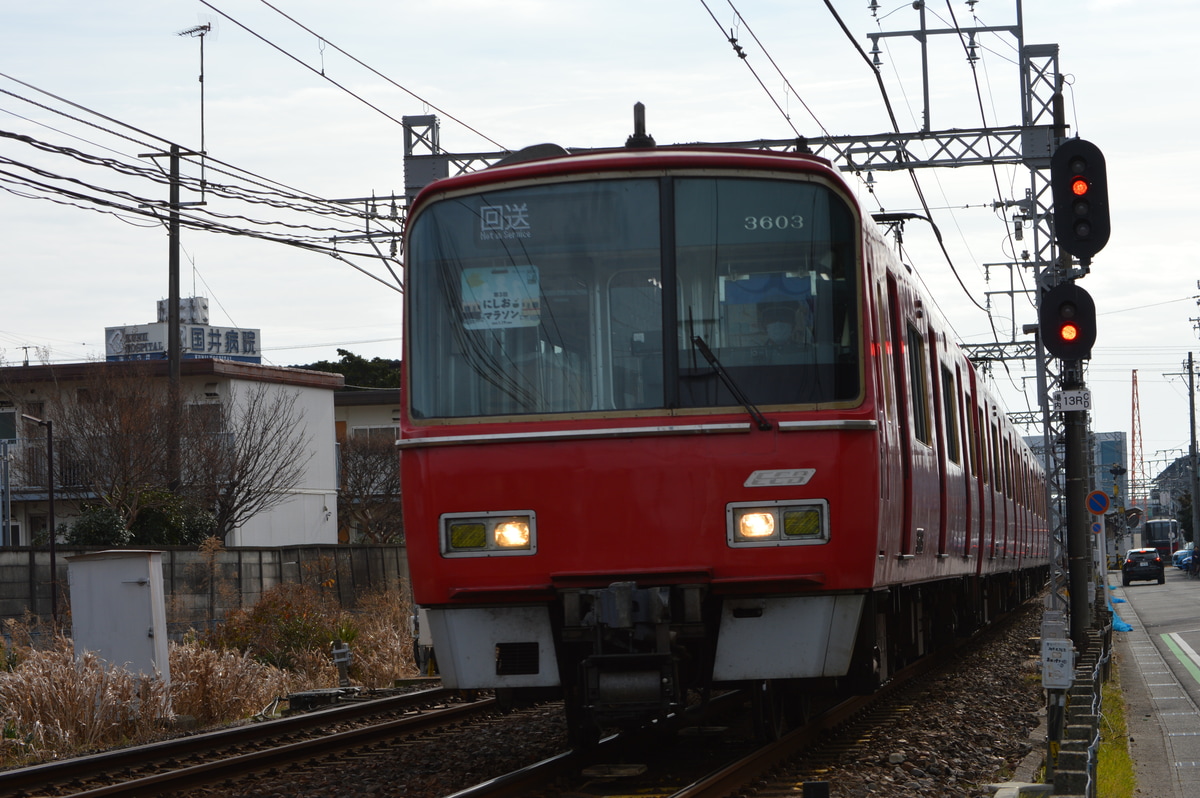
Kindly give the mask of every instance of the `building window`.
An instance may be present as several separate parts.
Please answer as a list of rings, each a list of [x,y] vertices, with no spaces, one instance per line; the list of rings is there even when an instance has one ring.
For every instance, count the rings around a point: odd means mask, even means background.
[[[355,438],[368,440],[372,442],[379,441],[393,442],[399,439],[399,426],[372,426],[370,427],[357,427],[352,429],[352,434]]]

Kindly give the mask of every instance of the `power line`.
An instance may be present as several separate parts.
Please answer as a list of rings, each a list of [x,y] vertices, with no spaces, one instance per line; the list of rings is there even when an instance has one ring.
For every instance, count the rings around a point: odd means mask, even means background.
[[[357,58],[332,42],[327,38],[318,34],[295,19],[265,0],[260,0],[263,4],[310,34],[316,37],[323,43],[327,44],[353,61],[425,105],[457,123],[502,150],[508,149],[491,138],[415,93]],[[211,6],[208,2],[203,4]],[[323,69],[321,73],[324,76]]]
[[[900,129],[881,75],[867,54],[859,44],[837,11],[829,0],[823,1],[848,39],[870,69],[875,77],[889,117],[895,132],[899,133]],[[937,243],[958,283],[970,301],[978,308],[987,314],[994,331],[994,324],[989,310],[979,303],[967,288],[958,272],[939,232],[935,225],[934,230]],[[914,169],[910,167],[907,169],[921,205],[927,217],[932,215]]]

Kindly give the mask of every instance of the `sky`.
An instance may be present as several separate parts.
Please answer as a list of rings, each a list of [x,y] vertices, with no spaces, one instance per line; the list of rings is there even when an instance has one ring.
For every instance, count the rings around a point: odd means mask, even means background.
[[[203,202],[204,219],[284,240],[304,236],[316,249],[240,235],[185,228],[181,238],[181,294],[209,297],[212,325],[260,329],[265,363],[289,365],[336,359],[339,347],[368,358],[400,356],[401,300],[389,263],[364,240],[329,240],[364,232],[362,219],[328,216],[329,200],[403,194],[403,115],[438,114],[441,146],[451,153],[494,152],[548,141],[575,148],[621,145],[632,130],[632,105],[645,103],[648,131],[660,144],[888,133],[893,130],[873,71],[853,44],[870,51],[869,33],[915,30],[920,20],[912,2],[832,0],[854,43],[821,0],[507,0],[347,0],[208,0],[0,0],[0,271],[6,300],[0,308],[0,357],[6,362],[76,362],[104,357],[104,327],[155,322],[157,301],[167,296],[168,242],[152,204],[168,201],[167,184],[136,171],[169,161],[140,157],[176,145],[209,154],[204,176],[210,183],[248,187],[325,215],[185,189],[182,202]],[[1148,477],[1188,449],[1189,429],[1186,359],[1196,349],[1200,266],[1192,262],[1196,236],[1187,166],[1200,103],[1193,71],[1200,35],[1200,6],[1186,0],[1059,0],[1023,3],[1024,42],[1058,45],[1069,131],[1099,145],[1107,159],[1113,235],[1080,284],[1096,301],[1100,331],[1086,375],[1093,402],[1092,430],[1133,432],[1132,375],[1137,370],[1142,449]],[[961,342],[987,343],[1037,321],[1027,293],[1009,301],[1009,264],[1033,243],[1011,239],[1012,220],[993,204],[1023,198],[1030,181],[1026,168],[919,169],[918,180],[954,264],[955,276],[927,227],[908,225],[904,250]],[[1019,125],[1019,73],[1013,36],[982,33],[974,73],[957,36],[930,36],[930,125],[933,130]],[[880,40],[883,82],[902,132],[921,125],[922,81],[918,41],[904,35]],[[926,10],[928,28],[1016,25],[1017,0],[930,0]],[[922,212],[906,172],[875,172],[872,197],[861,174],[849,176],[865,208]],[[1032,362],[995,370],[995,387],[1011,411],[1037,407]],[[121,192],[121,210],[87,201],[50,201],[29,180],[94,195],[93,185]],[[1026,267],[1011,274],[1011,286],[1033,288],[1033,273]],[[201,38],[180,33],[206,23],[201,84]],[[195,162],[183,165],[184,177],[199,178]]]

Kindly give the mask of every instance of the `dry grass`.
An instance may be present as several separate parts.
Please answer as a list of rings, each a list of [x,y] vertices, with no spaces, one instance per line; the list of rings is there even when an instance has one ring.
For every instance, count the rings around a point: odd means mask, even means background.
[[[412,608],[406,597],[397,590],[368,594],[360,600],[351,618],[357,632],[351,642],[353,657],[350,672],[351,678],[367,688],[378,688],[389,686],[399,679],[415,677],[420,674],[413,659],[413,640],[410,623]]]
[[[265,708],[275,699],[291,692],[288,673],[259,662],[240,652],[209,648],[195,640],[170,647],[172,709],[178,715],[192,716],[200,726],[216,725],[252,716]]]
[[[0,749],[0,763],[14,764],[153,739],[163,719],[170,716],[167,686],[159,679],[132,674],[121,668],[109,666],[90,652],[76,659],[71,641],[60,636],[48,650],[28,649],[20,653],[15,669],[0,674],[0,721],[3,725],[3,740]]]
[[[1137,782],[1134,764],[1130,754],[1125,701],[1120,685],[1118,664],[1114,662],[1111,679],[1102,686],[1101,742],[1098,754],[1097,773],[1097,794],[1106,798],[1131,798],[1137,791]]]
[[[267,590],[253,609],[234,611],[208,639],[214,646],[243,652],[262,662],[284,669],[309,686],[329,686],[337,683],[337,673],[330,656],[331,645],[336,641],[348,643],[353,651],[350,675],[353,682],[369,688],[388,686],[398,679],[418,675],[412,656],[412,638],[410,628],[411,605],[401,590],[389,590],[363,596],[354,611],[344,611],[320,585],[286,584]]]
[[[362,597],[354,612],[343,611],[320,586],[286,585],[269,590],[255,607],[234,612],[210,634],[170,646],[170,689],[160,679],[140,676],[107,665],[90,652],[76,659],[69,638],[41,636],[49,642],[39,647],[36,623],[6,622],[12,646],[4,649],[0,670],[0,767],[9,767],[127,744],[146,742],[162,735],[165,723],[179,715],[190,715],[202,726],[214,726],[257,715],[275,699],[303,690],[338,685],[338,675],[331,658],[331,643],[337,639],[351,644],[351,683],[370,688],[389,686],[397,679],[416,675],[409,622],[411,607],[399,589]]]

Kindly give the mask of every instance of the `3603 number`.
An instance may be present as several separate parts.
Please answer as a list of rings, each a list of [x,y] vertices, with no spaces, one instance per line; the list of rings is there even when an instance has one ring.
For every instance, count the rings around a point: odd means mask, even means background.
[[[801,229],[805,226],[803,216],[798,215],[776,215],[748,216],[744,217],[744,229],[754,231]]]

